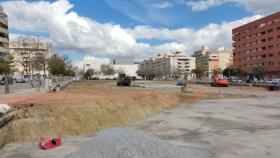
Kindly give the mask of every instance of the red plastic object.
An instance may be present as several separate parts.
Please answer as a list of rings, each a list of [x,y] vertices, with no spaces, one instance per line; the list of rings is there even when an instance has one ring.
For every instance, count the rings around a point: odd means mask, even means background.
[[[55,139],[51,139],[43,141],[40,142],[39,145],[42,149],[47,150],[58,147],[59,146],[61,146],[61,139],[59,138],[53,138]]]

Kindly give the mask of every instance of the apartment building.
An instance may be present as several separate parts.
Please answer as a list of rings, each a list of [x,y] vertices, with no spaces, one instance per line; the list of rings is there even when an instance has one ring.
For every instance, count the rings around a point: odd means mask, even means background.
[[[268,72],[268,78],[280,78],[280,12],[276,13],[271,15],[252,22],[244,25],[237,28],[233,29],[232,33],[233,45],[233,62],[234,66],[238,67],[250,74],[256,66],[263,66]]]
[[[185,55],[181,52],[174,52],[176,53],[168,54],[159,54],[156,56],[143,61],[139,65],[139,70],[147,74],[151,74],[155,76],[158,79],[174,79],[179,77],[183,74],[188,74],[188,78],[194,78],[193,74],[191,72],[195,67],[195,58],[193,57],[187,56]]]
[[[15,77],[22,76],[28,76],[32,74],[34,75],[38,74],[43,75],[48,75],[48,64],[47,60],[51,57],[51,44],[47,42],[43,41],[41,41],[37,38],[26,36],[22,36],[12,39],[11,38],[9,43],[10,47],[10,53],[13,58],[13,61],[11,65],[12,70],[13,74]]]
[[[3,8],[0,4],[0,57],[5,57],[8,53],[9,55],[9,41],[8,24],[8,18],[6,14],[4,13]]]
[[[202,49],[195,52],[194,52],[192,56],[196,58],[196,65],[200,64],[205,66],[208,72],[208,77],[211,78],[212,78],[214,69],[215,70],[223,70],[232,65],[233,63],[233,55],[232,50],[227,50],[222,47],[216,50],[210,50],[208,47],[204,46],[201,48]]]

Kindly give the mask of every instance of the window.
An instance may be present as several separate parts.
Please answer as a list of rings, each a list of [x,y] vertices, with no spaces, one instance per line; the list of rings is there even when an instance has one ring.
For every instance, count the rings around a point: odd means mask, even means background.
[[[279,31],[280,30],[280,26],[276,28],[278,29],[277,30]]]
[[[274,65],[274,62],[269,62],[268,65],[270,66]]]
[[[262,50],[266,50],[266,47],[262,47]]]
[[[269,54],[268,57],[273,57],[274,55],[273,54]]]
[[[268,49],[273,49],[273,45],[269,45],[271,46],[268,46]]]
[[[262,39],[261,42],[266,42],[266,39]]]
[[[278,35],[277,38],[280,39],[280,35]]]
[[[273,37],[269,37],[268,40],[268,41],[272,41],[273,39]]]
[[[260,33],[262,34],[260,35],[264,35],[265,33],[265,31],[264,31]]]
[[[273,32],[273,29],[270,29],[266,32],[270,33]]]
[[[261,55],[261,58],[266,58],[266,55]]]

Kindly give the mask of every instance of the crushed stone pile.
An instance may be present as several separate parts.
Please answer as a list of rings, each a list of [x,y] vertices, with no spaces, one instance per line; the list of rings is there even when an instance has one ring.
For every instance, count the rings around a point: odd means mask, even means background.
[[[207,151],[201,150],[194,148],[181,148],[173,145],[165,141],[155,137],[148,135],[142,133],[132,129],[126,128],[113,128],[102,131],[94,136],[87,145],[83,146],[79,151],[68,156],[67,158],[212,158],[215,156]]]

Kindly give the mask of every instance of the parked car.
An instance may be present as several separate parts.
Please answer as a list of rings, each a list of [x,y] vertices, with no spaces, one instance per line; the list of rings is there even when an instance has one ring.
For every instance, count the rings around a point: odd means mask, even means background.
[[[16,81],[14,82],[19,83],[28,83],[29,81],[29,79],[25,78],[16,78]]]
[[[230,82],[235,83],[242,83],[244,81],[237,79],[231,79]]]
[[[280,79],[273,79],[273,81],[272,79],[273,83],[278,84],[280,84]]]
[[[265,81],[263,80],[255,80],[253,81],[252,82],[252,83],[257,84],[265,83]]]
[[[273,84],[275,82],[272,80],[268,80],[264,82],[267,84]]]

